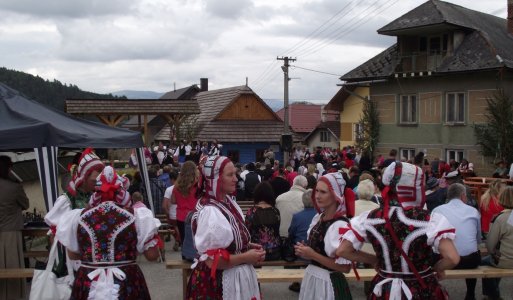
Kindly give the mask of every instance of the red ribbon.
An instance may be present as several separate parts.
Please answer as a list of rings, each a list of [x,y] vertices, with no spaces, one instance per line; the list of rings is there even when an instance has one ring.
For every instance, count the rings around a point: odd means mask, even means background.
[[[209,256],[213,256],[214,257],[211,269],[211,278],[215,280],[216,276],[217,267],[219,262],[219,258],[222,257],[225,261],[229,262],[230,258],[230,253],[225,249],[210,249],[212,250],[207,250],[206,254]]]

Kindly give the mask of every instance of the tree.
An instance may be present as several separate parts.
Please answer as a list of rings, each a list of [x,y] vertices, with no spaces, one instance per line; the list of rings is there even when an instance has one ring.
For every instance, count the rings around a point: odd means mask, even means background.
[[[474,124],[474,134],[477,140],[476,144],[481,147],[481,154],[486,157],[497,159],[504,159],[509,163],[513,162],[513,100],[507,95],[503,89],[498,89],[494,94],[492,98],[487,99],[487,106],[485,114],[486,122],[485,124]]]
[[[369,154],[371,159],[373,159],[376,146],[378,144],[379,138],[380,123],[379,122],[379,113],[377,109],[377,104],[373,99],[369,99],[365,101],[364,100],[364,104],[361,117],[359,121],[360,127],[360,132],[357,131],[356,146]]]

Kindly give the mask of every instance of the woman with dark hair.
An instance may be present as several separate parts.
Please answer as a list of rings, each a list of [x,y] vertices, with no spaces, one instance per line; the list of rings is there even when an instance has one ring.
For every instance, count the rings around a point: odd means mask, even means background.
[[[279,210],[275,206],[276,202],[276,198],[271,185],[267,182],[261,182],[256,186],[253,194],[254,196],[254,206],[247,211],[245,222],[251,235],[251,242],[261,245],[266,252],[265,260],[277,260],[281,259],[281,255],[280,251],[281,247],[281,241],[279,231],[281,219]]]
[[[209,156],[202,168],[202,173],[204,178],[205,190],[204,196],[199,200],[192,218],[192,229],[194,237],[194,243],[199,255],[198,262],[191,267],[193,269],[187,285],[186,299],[260,299],[260,293],[257,279],[253,264],[264,260],[265,253],[260,246],[250,243],[250,234],[244,223],[243,213],[232,195],[235,193],[237,180],[235,166],[227,157],[219,156]]]

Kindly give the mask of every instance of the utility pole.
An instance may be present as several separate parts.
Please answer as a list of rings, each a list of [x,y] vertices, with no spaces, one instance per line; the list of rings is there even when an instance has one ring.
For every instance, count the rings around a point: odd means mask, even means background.
[[[289,101],[288,84],[290,80],[288,72],[289,68],[289,61],[293,62],[297,60],[290,58],[286,56],[284,57],[277,57],[277,60],[283,60],[285,64],[281,67],[284,73],[284,134],[282,135],[282,148],[284,148],[284,160],[283,164],[285,166],[289,159],[288,154],[291,149],[289,148],[292,144],[292,138],[291,133],[289,129]],[[283,147],[283,145],[290,143],[290,145],[285,145],[288,147]]]

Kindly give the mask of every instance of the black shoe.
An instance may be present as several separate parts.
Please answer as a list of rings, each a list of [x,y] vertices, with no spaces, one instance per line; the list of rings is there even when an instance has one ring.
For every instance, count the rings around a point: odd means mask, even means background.
[[[289,286],[289,290],[296,292],[299,292],[300,290],[300,283],[298,282],[294,282]]]

